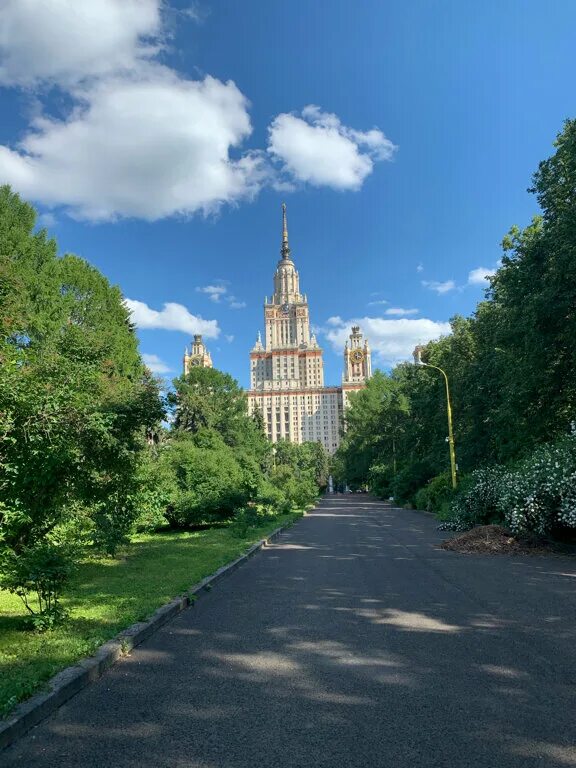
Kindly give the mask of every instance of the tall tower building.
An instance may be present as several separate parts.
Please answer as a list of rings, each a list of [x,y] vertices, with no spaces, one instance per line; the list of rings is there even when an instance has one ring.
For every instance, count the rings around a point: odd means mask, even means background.
[[[344,355],[344,369],[342,377],[342,390],[343,406],[346,407],[348,403],[348,394],[364,387],[366,381],[371,375],[371,351],[367,340],[363,340],[363,336],[359,326],[353,326],[349,339],[345,344]]]
[[[190,354],[187,346],[185,350],[183,363],[184,367],[184,375],[188,374],[192,367],[212,367],[212,362],[210,354],[202,339],[202,335],[196,334],[193,338]]]
[[[359,327],[353,328],[349,348],[347,343],[344,355],[345,366],[342,386],[325,386],[322,351],[311,329],[307,296],[300,291],[299,275],[291,256],[288,238],[286,207],[282,204],[282,244],[274,278],[274,290],[271,297],[264,297],[264,342],[260,333],[250,355],[250,388],[248,395],[250,413],[260,410],[268,437],[273,441],[285,439],[295,442],[320,441],[329,452],[334,452],[339,444],[342,415],[348,393],[363,387],[370,374],[370,352],[367,342],[363,342]]]

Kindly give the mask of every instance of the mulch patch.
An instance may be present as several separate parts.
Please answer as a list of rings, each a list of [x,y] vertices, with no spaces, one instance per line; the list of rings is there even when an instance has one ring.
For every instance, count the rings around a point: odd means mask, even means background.
[[[512,554],[516,555],[527,554],[575,554],[575,548],[568,545],[564,545],[541,537],[531,536],[516,537],[509,531],[498,525],[482,525],[467,531],[445,541],[440,545],[442,549],[463,553]]]

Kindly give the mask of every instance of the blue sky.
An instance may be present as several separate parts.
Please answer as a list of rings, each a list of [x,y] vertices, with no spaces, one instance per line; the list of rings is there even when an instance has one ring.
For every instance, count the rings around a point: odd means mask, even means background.
[[[576,3],[491,0],[487,3],[376,0],[319,2],[263,0],[161,3],[153,0],[10,0],[0,9],[0,181],[10,183],[43,212],[42,220],[64,251],[76,252],[98,267],[133,303],[143,352],[167,378],[180,372],[183,349],[194,331],[204,332],[216,366],[248,385],[248,352],[262,323],[262,298],[270,293],[281,237],[281,201],[287,202],[290,244],[325,354],[326,382],[340,381],[342,342],[352,321],[359,319],[372,344],[375,364],[385,367],[407,356],[415,343],[437,336],[454,313],[470,314],[483,294],[482,274],[498,264],[501,238],[512,224],[526,225],[538,207],[526,189],[539,161],[549,155],[564,118],[575,116]]]

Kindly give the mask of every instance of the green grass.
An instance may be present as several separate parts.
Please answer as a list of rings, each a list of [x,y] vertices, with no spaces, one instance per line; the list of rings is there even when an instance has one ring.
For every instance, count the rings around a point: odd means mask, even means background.
[[[33,694],[54,674],[83,657],[91,655],[100,645],[133,623],[147,618],[159,607],[185,591],[193,584],[243,553],[252,544],[277,527],[294,519],[298,515],[291,514],[278,517],[264,525],[239,532],[232,526],[192,532],[176,532],[138,535],[133,537],[131,544],[124,548],[116,559],[87,557],[83,559],[62,601],[63,606],[70,611],[70,619],[63,625],[42,635],[25,628],[26,611],[19,598],[0,590],[0,716],[6,716],[17,703]]]

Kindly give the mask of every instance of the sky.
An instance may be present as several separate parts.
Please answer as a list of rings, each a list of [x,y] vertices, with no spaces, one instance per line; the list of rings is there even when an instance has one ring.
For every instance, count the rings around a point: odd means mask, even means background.
[[[141,351],[152,370],[168,380],[181,373],[183,351],[194,333],[202,333],[217,367],[249,386],[249,351],[263,325],[263,298],[270,294],[281,243],[281,203],[287,203],[290,246],[324,355],[326,383],[340,382],[343,344],[352,323],[360,323],[372,346],[374,367],[386,369],[409,356],[414,346],[448,332],[451,316],[472,314],[501,255],[500,241],[512,225],[526,226],[539,208],[527,189],[540,160],[549,156],[564,119],[575,116],[576,4],[571,0],[488,0],[482,4],[457,0],[291,0],[81,0],[4,0],[0,9],[0,183],[8,183],[40,211],[40,222],[58,241],[60,251],[82,255],[121,288],[138,329]]]

